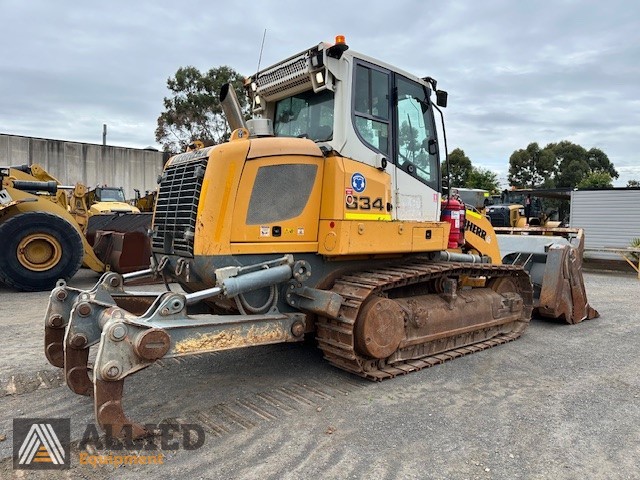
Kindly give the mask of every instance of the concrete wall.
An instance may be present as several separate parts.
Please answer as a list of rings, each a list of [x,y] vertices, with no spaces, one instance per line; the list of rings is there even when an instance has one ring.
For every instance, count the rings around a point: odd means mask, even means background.
[[[0,166],[12,166],[26,164],[40,164],[63,184],[70,185],[80,182],[91,188],[100,185],[123,187],[127,198],[134,198],[134,188],[143,193],[147,190],[155,190],[157,186],[157,177],[162,171],[165,159],[162,152],[120,147],[91,144],[0,134]]]

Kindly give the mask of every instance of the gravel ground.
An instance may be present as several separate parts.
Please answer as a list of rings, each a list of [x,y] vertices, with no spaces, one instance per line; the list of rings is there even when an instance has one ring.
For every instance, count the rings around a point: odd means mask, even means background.
[[[308,478],[549,479],[640,479],[640,364],[640,317],[635,301],[640,293],[640,283],[633,275],[590,272],[584,274],[590,301],[600,312],[602,317],[573,326],[535,319],[520,340],[382,383],[370,383],[327,365],[312,343],[260,347],[163,362],[129,378],[125,392],[125,410],[136,420],[151,422],[172,419],[202,425],[206,434],[204,445],[199,450],[166,452],[163,464],[119,467],[78,465],[78,448],[72,451],[73,467],[56,477],[131,478],[154,475],[170,478]],[[12,422],[13,417],[71,417],[73,441],[80,439],[87,423],[94,421],[92,399],[76,396],[62,385],[60,373],[47,363],[42,352],[43,317],[48,293],[17,293],[0,288],[0,329],[0,436],[0,478],[27,476],[11,468]],[[91,273],[83,271],[70,283],[86,288],[96,280]],[[161,289],[157,285],[140,290]]]

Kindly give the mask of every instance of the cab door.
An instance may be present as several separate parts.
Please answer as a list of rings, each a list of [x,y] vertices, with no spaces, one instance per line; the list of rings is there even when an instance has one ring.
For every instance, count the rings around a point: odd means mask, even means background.
[[[432,109],[428,98],[429,90],[423,85],[394,73],[395,97],[393,116],[395,147],[394,156],[398,219],[435,221],[439,219],[440,207],[440,171],[437,140]]]

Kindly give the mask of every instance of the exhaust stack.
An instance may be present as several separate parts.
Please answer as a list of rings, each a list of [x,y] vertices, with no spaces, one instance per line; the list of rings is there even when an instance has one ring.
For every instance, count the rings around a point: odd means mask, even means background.
[[[229,83],[225,83],[222,87],[220,93],[220,99],[221,105],[228,123],[232,131],[241,128],[248,128],[242,113],[239,101],[236,95],[235,91]]]

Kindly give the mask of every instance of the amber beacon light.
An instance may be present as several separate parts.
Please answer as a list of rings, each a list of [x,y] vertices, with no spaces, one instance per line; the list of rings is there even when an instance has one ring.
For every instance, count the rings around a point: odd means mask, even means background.
[[[345,36],[343,35],[337,35],[335,38],[335,44],[328,49],[327,53],[330,57],[339,59],[342,55],[344,51],[345,51],[349,48],[346,43]]]

